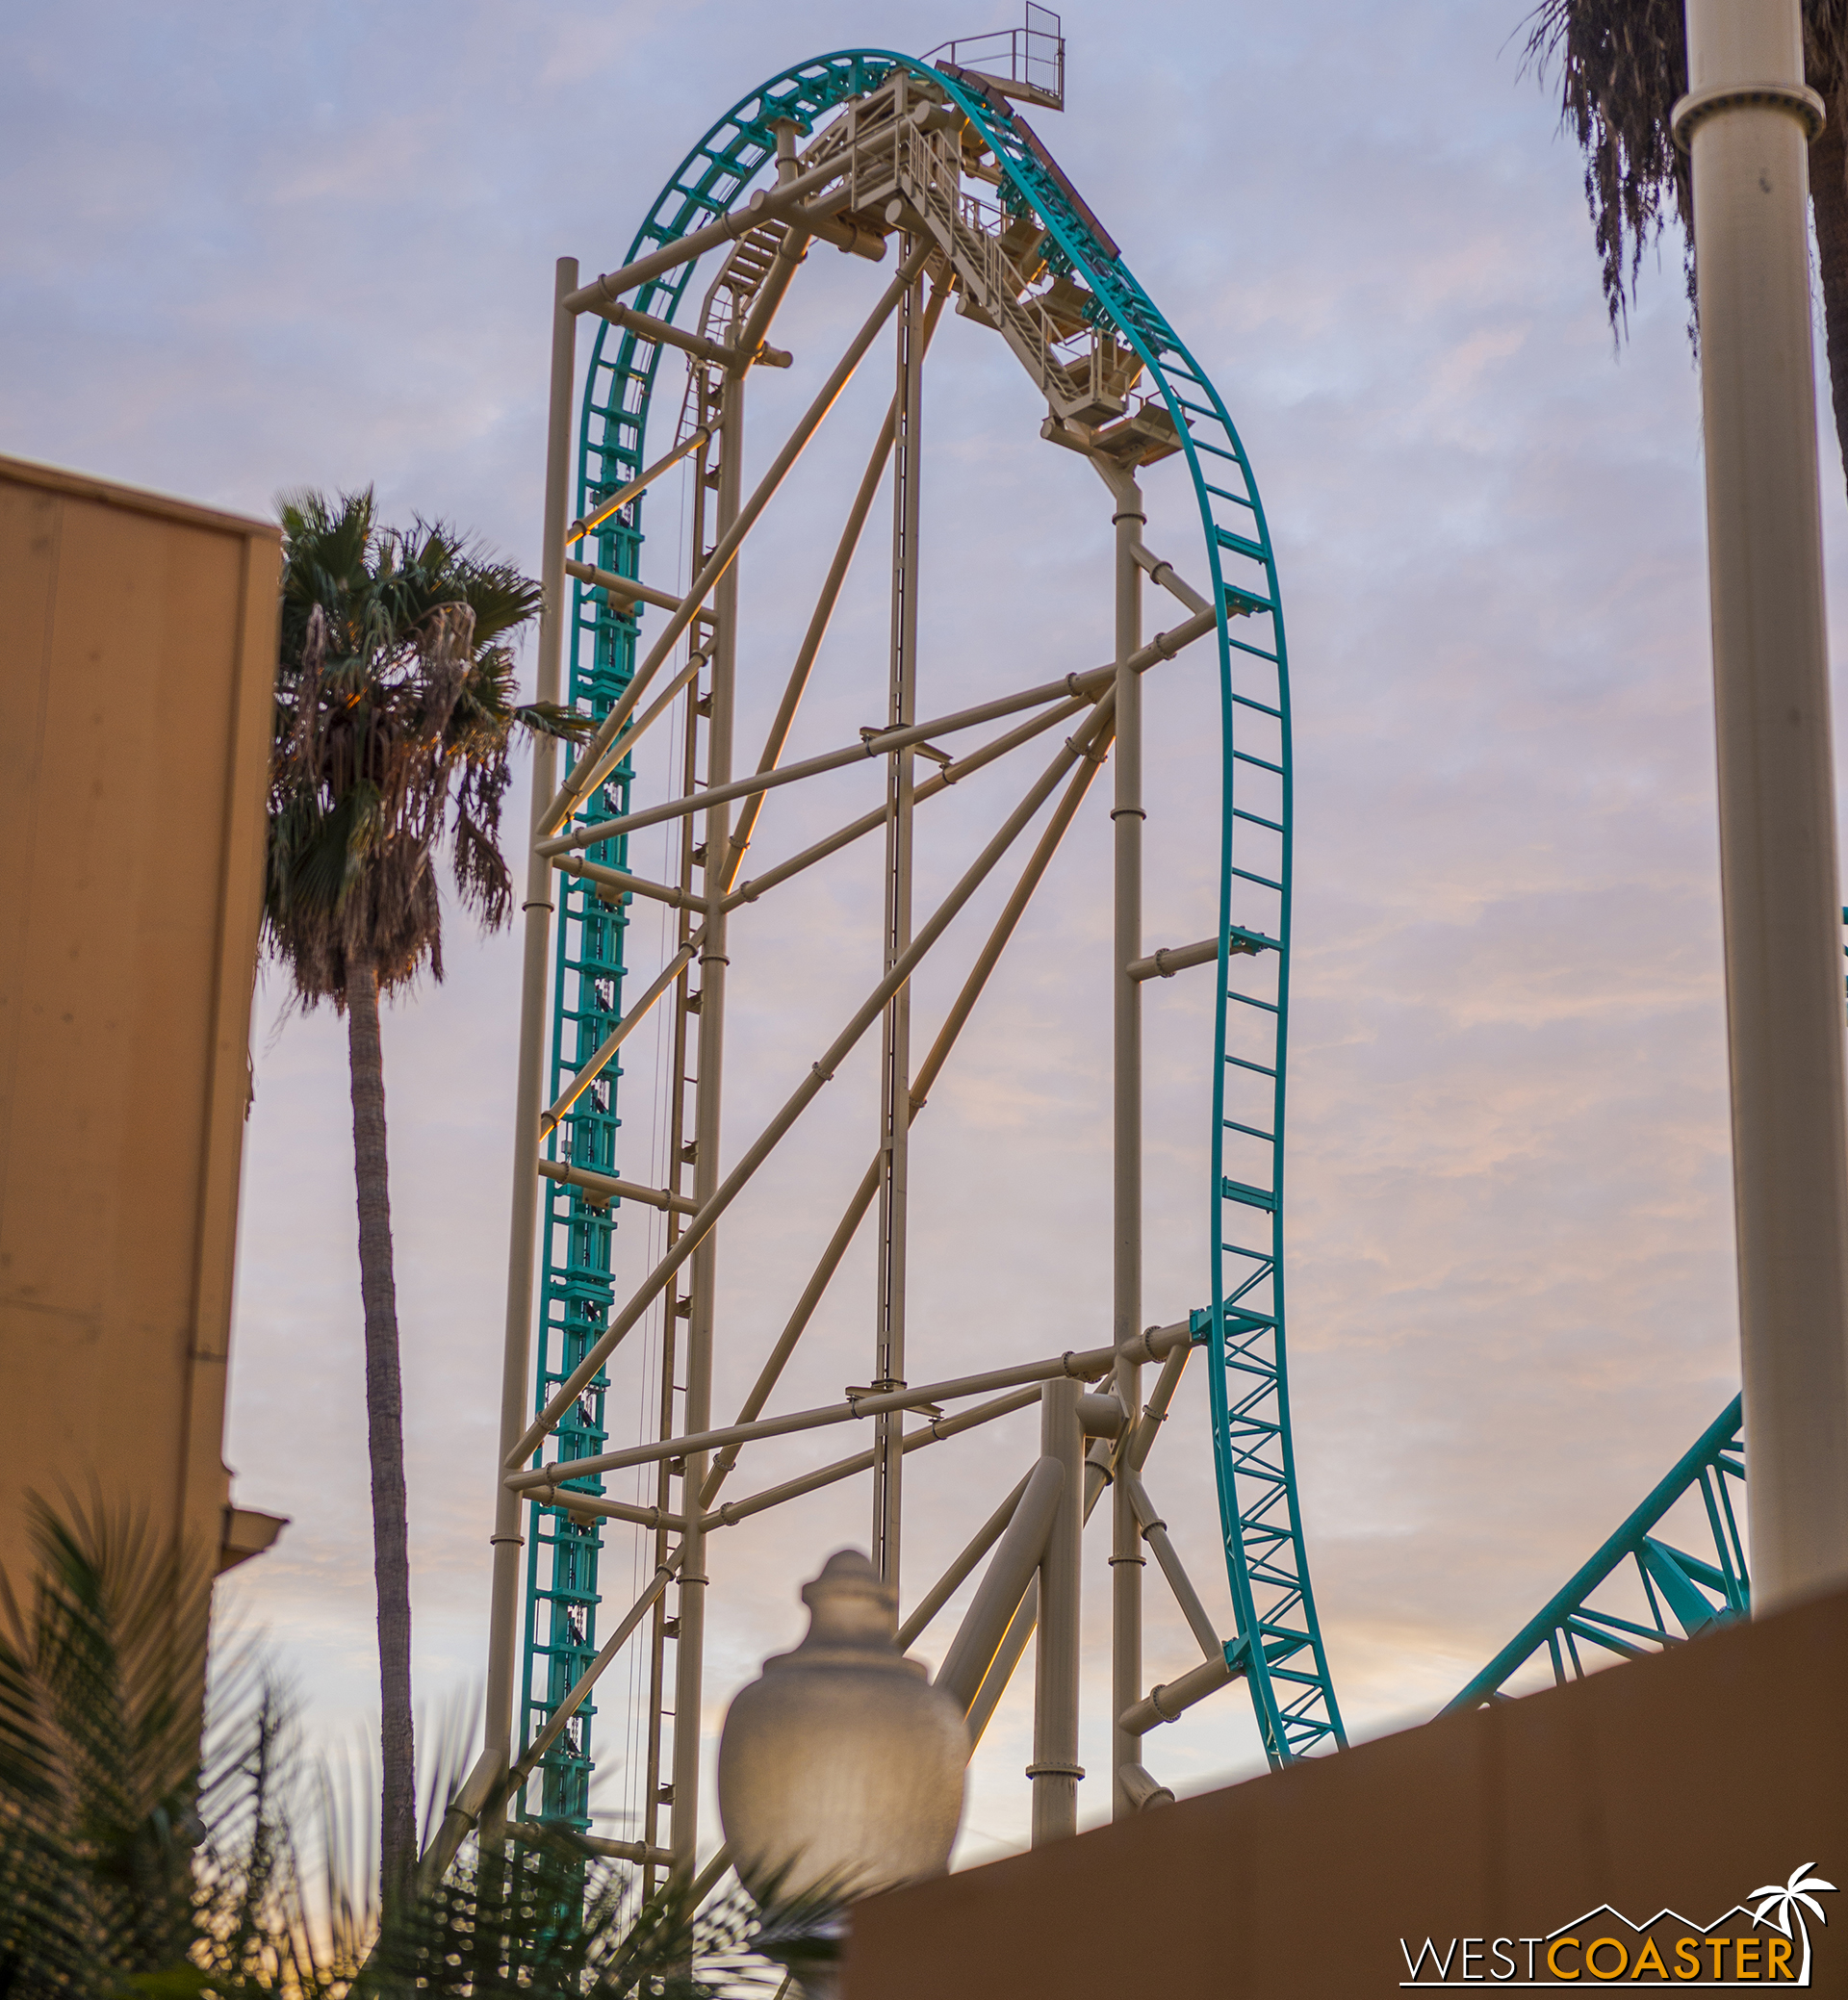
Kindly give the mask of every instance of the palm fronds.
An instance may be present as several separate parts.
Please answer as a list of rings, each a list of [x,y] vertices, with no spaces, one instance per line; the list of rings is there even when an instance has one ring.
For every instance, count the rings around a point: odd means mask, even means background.
[[[1671,213],[1682,225],[1686,286],[1692,326],[1695,277],[1692,188],[1686,158],[1675,146],[1670,128],[1671,108],[1687,88],[1684,0],[1544,0],[1527,18],[1524,64],[1543,81],[1556,62],[1561,85],[1561,115],[1585,155],[1585,188],[1613,337],[1622,337],[1645,249],[1657,241]]]
[[[35,1499],[31,1530],[40,1568],[24,1602],[0,1578],[0,1987],[29,1991],[36,1980],[56,1984],[96,1957],[118,1975],[154,1969],[183,1949],[191,1923],[192,1850],[202,1836],[197,1752],[205,1656],[207,1578],[188,1572],[176,1555],[157,1556],[144,1523],[109,1515],[99,1502],[64,1520]]]
[[[1645,249],[1658,241],[1671,213],[1681,224],[1690,335],[1695,328],[1695,233],[1689,161],[1675,145],[1671,128],[1672,107],[1689,88],[1684,0],[1543,0],[1527,18],[1523,64],[1543,81],[1556,63],[1560,81],[1562,122],[1572,131],[1585,157],[1585,193],[1601,261],[1604,293],[1615,338],[1624,332]],[[1824,97],[1834,128],[1848,117],[1848,0],[1803,0],[1805,80]],[[1829,170],[1840,173],[1838,147]]]
[[[585,1852],[570,1834],[530,1828],[486,1855],[471,1850],[382,1936],[360,1983],[367,1992],[470,1996],[470,2000],[540,1994],[597,2000],[703,2000],[776,1993],[784,1970],[754,1948],[757,1908],[739,1891],[698,1910],[671,1885],[644,1903],[628,1872]]]
[[[517,705],[510,636],[537,613],[539,585],[439,522],[417,521],[407,531],[381,527],[371,490],[333,500],[310,491],[281,497],[285,558],[265,911],[268,943],[289,967],[301,1002],[345,1004],[349,969],[368,964],[386,991],[412,981],[424,967],[442,978],[442,912],[435,862],[446,840],[460,903],[491,930],[510,916],[513,882],[498,844],[515,731],[578,736],[587,725],[553,705]]]
[[[318,2000],[429,1994],[477,2000],[706,2000],[776,1991],[783,1970],[756,1948],[756,1906],[737,1893],[700,1909],[675,1887],[643,1902],[629,1871],[588,1852],[573,1835],[526,1827],[483,1852],[471,1843],[442,1884],[408,1901],[380,1934],[369,1770],[347,1782],[344,1766],[306,1766],[292,1704],[250,1653],[217,1673],[200,1758],[206,1586],[154,1548],[145,1528],[95,1505],[66,1522],[40,1507],[34,1526],[40,1573],[22,1601],[0,1586],[8,1615],[0,1640],[0,1996],[12,2000]],[[423,1814],[428,1826],[453,1789],[472,1744],[458,1706],[425,1736],[440,1743]],[[764,1929],[808,1938],[819,1926],[800,1910]]]

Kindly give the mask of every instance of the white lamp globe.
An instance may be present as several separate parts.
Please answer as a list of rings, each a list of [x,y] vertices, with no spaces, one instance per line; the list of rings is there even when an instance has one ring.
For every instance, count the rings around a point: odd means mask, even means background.
[[[896,1587],[882,1581],[864,1554],[851,1550],[836,1552],[801,1594],[810,1612],[809,1631],[797,1650],[765,1660],[761,1676],[732,1698],[719,1750],[718,1784],[721,1820],[740,1880],[755,1896],[783,1902],[817,1894],[842,1900],[945,1871],[961,1817],[969,1740],[963,1713],[948,1693],[930,1685],[924,1665],[896,1652]]]

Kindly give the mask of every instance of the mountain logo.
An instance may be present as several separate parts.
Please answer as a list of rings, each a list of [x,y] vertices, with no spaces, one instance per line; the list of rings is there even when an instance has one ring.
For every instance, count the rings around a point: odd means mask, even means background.
[[[1810,1988],[1815,1953],[1810,1924],[1826,1928],[1828,1916],[1817,1895],[1836,1892],[1836,1885],[1814,1875],[1815,1862],[1805,1862],[1784,1882],[1764,1885],[1707,1924],[1696,1924],[1669,1908],[1639,1923],[1604,1903],[1541,1936],[1458,1937],[1446,1941],[1399,1939],[1407,1976],[1397,1982],[1401,1988],[1493,1985],[1512,1988],[1553,1987],[1604,1984],[1762,1988],[1768,1982]]]

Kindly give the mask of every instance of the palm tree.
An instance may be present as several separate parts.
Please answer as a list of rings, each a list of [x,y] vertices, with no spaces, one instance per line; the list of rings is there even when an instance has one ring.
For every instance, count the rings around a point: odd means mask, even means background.
[[[1585,191],[1603,268],[1603,286],[1614,335],[1621,339],[1645,247],[1658,238],[1671,211],[1681,222],[1691,324],[1695,294],[1692,188],[1687,158],[1676,148],[1670,128],[1671,108],[1687,88],[1684,0],[1543,0],[1527,20],[1526,63],[1543,77],[1556,60],[1562,85],[1562,117],[1586,155]],[[1810,184],[1817,238],[1832,398],[1844,465],[1848,475],[1848,0],[1803,0],[1806,79],[1827,105],[1827,124],[1810,147]]]
[[[508,921],[513,884],[497,840],[515,729],[576,735],[579,726],[553,705],[516,705],[509,636],[536,614],[541,589],[510,564],[490,560],[442,523],[398,531],[379,526],[371,490],[331,500],[309,491],[281,497],[284,556],[280,659],[270,784],[265,926],[268,946],[287,966],[303,1009],[328,999],[346,1015],[351,1084],[381,1687],[381,1889],[388,1910],[407,1893],[416,1854],[409,1582],[398,1335],[390,1219],[379,998],[408,987],[424,968],[443,978],[439,850],[448,845],[457,898],[490,931]]]
[[[1763,1899],[1755,1912],[1755,1922],[1766,1922],[1768,1912],[1775,1911],[1774,1924],[1788,1938],[1794,1915],[1805,1945],[1802,1965],[1796,1984],[1808,1986],[1810,1966],[1811,1944],[1805,1913],[1806,1909],[1826,1926],[1826,1912],[1808,1891],[1834,1891],[1836,1886],[1813,1876],[1814,1863],[1804,1863],[1794,1870],[1786,1884],[1763,1885],[1750,1893],[1753,1899]]]

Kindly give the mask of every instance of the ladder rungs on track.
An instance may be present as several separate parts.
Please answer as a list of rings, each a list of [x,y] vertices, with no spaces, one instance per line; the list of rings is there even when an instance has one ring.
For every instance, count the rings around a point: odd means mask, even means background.
[[[1277,655],[1259,647],[1232,638],[1228,634],[1227,643],[1232,649],[1266,661],[1273,666],[1277,664]],[[1259,608],[1269,610],[1270,606],[1261,601],[1253,600],[1249,602]],[[1228,589],[1226,594],[1230,598],[1237,594]],[[1280,769],[1272,765],[1271,769]]]

